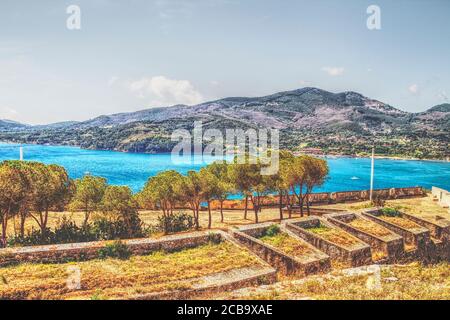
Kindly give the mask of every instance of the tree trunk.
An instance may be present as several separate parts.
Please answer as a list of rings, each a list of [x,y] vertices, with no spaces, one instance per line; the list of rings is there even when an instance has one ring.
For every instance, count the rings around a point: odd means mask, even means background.
[[[245,197],[245,201],[244,216],[245,221],[247,218],[248,202],[248,196]]]
[[[283,220],[283,191],[280,191],[279,194],[279,208],[280,220]]]
[[[310,207],[309,192],[306,197],[307,213],[308,216],[310,216]]]
[[[20,218],[20,237],[22,237],[22,239],[25,235],[25,226],[26,218],[26,214],[22,214]]]
[[[211,210],[210,201],[207,201],[208,211],[208,229],[211,229],[212,223],[212,219]]]
[[[2,235],[1,240],[0,247],[6,247],[7,241],[6,242],[7,236],[7,232],[8,214],[6,213],[4,213],[4,216],[2,220]]]
[[[200,229],[199,220],[199,211],[200,203],[199,205],[195,205],[195,212],[196,210],[195,216],[195,220],[196,230]]]
[[[258,213],[260,209],[258,201],[259,197],[259,196],[256,197],[256,201],[254,196],[251,196],[251,201],[253,205],[254,215],[255,213],[255,223],[258,223],[259,221],[258,217]]]
[[[291,199],[289,193],[289,189],[286,193],[286,199],[288,211],[289,220],[290,219],[292,218],[292,216]]]
[[[85,211],[85,215],[83,225],[85,227],[87,226],[89,218],[89,212],[87,211]]]
[[[220,201],[220,208],[221,220],[222,224],[224,221],[223,206],[223,201],[224,200]]]
[[[303,203],[302,190],[302,186],[300,186],[299,197],[298,197],[300,209],[300,214],[302,218],[304,216],[303,207]]]

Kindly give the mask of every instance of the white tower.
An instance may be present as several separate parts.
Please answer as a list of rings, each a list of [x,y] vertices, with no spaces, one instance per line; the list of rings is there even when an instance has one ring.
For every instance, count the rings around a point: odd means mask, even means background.
[[[20,161],[23,161],[23,156],[24,156],[23,152],[23,148],[24,147],[20,146]]]
[[[374,154],[375,156],[374,146],[372,149],[371,167],[371,171],[370,188],[370,201],[374,200],[373,199],[373,195],[374,177],[374,160],[375,162]]]

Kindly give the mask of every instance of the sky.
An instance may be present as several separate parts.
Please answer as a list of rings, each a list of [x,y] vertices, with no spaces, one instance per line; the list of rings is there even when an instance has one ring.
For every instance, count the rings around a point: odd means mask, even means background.
[[[0,119],[9,119],[31,124],[42,124],[71,120],[85,120],[101,115],[179,104],[192,104],[232,96],[259,96],[305,87],[316,87],[334,92],[355,91],[409,112],[419,112],[450,100],[450,0],[316,0],[312,1],[292,0],[53,0],[0,0]],[[374,12],[366,13],[370,5],[378,5],[380,29],[368,29],[367,22]],[[67,28],[79,19],[66,9],[75,4],[80,10],[80,29]]]

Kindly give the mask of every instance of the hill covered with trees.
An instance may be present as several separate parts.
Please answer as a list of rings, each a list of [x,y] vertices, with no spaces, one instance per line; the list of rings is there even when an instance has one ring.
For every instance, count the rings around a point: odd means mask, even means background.
[[[0,126],[0,141],[7,141],[23,143],[73,145],[89,149],[95,149],[154,153],[171,151],[175,143],[170,140],[171,134],[175,129],[192,129],[195,121],[202,121],[204,128],[222,129],[275,128],[280,130],[280,147],[294,151],[307,147],[319,148],[327,154],[366,155],[370,150],[372,145],[376,144],[377,154],[423,158],[444,159],[450,156],[449,146],[450,136],[450,104],[439,105],[420,113],[409,113],[379,101],[368,98],[356,92],[333,93],[315,88],[304,88],[256,98],[237,97],[208,102],[193,106],[180,105],[163,108],[153,108],[131,113],[124,113],[98,117],[84,122],[67,122],[43,126]]]

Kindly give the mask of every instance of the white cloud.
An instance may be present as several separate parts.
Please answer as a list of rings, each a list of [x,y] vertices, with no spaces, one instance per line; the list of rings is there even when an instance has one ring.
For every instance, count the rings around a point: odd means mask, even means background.
[[[412,94],[415,95],[419,93],[419,86],[417,84],[413,84],[408,87],[408,91]]]
[[[16,120],[15,119],[18,114],[17,110],[14,109],[9,107],[0,107],[0,119]]]
[[[327,73],[331,76],[338,76],[343,74],[345,70],[345,68],[341,67],[322,67],[322,71],[328,72]]]
[[[178,104],[194,105],[204,101],[203,97],[188,80],[182,80],[170,79],[164,76],[156,76],[151,78],[145,77],[139,80],[133,81],[129,84],[129,88],[138,98],[145,99],[153,106],[168,106]]]

